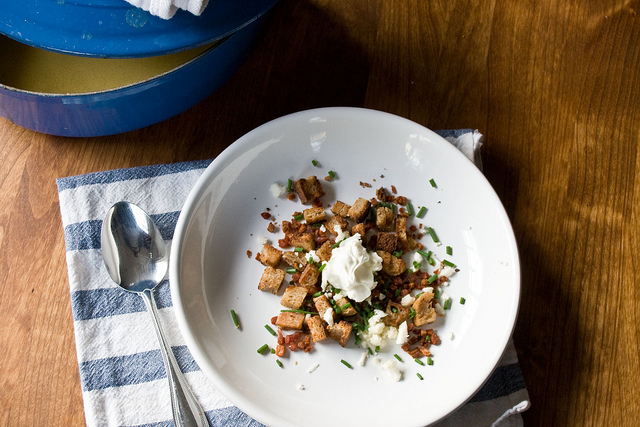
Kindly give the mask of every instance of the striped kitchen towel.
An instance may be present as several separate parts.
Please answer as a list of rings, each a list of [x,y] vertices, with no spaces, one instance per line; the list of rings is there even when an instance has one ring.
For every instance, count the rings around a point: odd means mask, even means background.
[[[148,212],[156,222],[164,239],[170,243],[181,208],[189,192],[211,160],[167,164],[108,171],[57,179],[64,232],[76,345],[87,426],[173,426],[166,375],[151,319],[139,295],[123,291],[112,282],[103,264],[100,245],[100,232],[103,217],[110,206],[121,199],[135,202]],[[510,343],[499,366],[488,381],[470,401],[442,422],[438,426],[478,425],[522,426],[521,412],[529,408],[528,394],[513,345]],[[173,313],[169,283],[165,281],[157,288],[156,297],[161,322],[180,366],[195,394],[205,409],[211,426],[260,426],[258,422],[243,413],[214,388],[194,361],[180,333]],[[482,135],[474,130],[438,131],[481,167],[479,153]]]

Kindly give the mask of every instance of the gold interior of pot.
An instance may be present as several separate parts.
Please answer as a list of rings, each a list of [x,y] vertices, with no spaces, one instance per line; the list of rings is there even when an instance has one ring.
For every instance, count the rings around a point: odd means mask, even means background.
[[[83,57],[54,52],[26,45],[0,34],[0,83],[16,89],[49,94],[78,94],[109,90],[146,80],[169,71],[189,61],[211,47],[215,43],[184,51],[165,55],[141,58],[105,58]]]

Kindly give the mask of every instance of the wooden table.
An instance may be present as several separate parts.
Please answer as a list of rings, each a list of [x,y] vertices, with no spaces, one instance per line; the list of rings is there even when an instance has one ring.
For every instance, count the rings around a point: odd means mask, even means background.
[[[395,113],[433,129],[477,128],[487,137],[482,151],[486,175],[498,193],[512,221],[519,244],[522,267],[522,301],[514,338],[533,406],[524,415],[526,425],[565,426],[640,425],[640,293],[639,276],[640,220],[640,17],[635,15],[637,2],[540,0],[536,1],[436,0],[282,0],[273,11],[260,43],[230,81],[203,102],[172,119],[144,129],[110,137],[72,139],[33,133],[0,118],[0,327],[3,347],[0,356],[0,424],[5,425],[83,425],[84,417],[75,348],[63,238],[55,178],[109,169],[216,157],[233,140],[266,121],[298,110],[326,106],[361,106]]]

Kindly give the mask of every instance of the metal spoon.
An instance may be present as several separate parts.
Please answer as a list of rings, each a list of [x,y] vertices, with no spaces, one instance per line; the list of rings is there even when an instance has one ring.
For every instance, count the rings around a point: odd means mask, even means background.
[[[142,297],[146,307],[152,317],[156,333],[160,342],[160,347],[169,382],[173,416],[176,426],[209,426],[204,411],[189,388],[163,333],[158,318],[157,307],[152,292],[165,276],[168,268],[168,255],[165,244],[153,220],[137,205],[123,201],[115,204],[108,211],[102,225],[101,240],[103,259],[110,276],[117,284],[127,291],[137,293]]]

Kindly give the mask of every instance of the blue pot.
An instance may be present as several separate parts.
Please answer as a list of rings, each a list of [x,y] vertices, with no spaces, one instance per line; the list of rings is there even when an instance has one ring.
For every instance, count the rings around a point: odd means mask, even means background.
[[[263,18],[260,17],[189,61],[170,71],[144,81],[104,91],[78,94],[49,94],[26,91],[0,84],[0,115],[20,126],[36,131],[53,135],[81,137],[110,135],[140,128],[162,121],[184,111],[205,98],[223,84],[238,68],[259,31]]]

